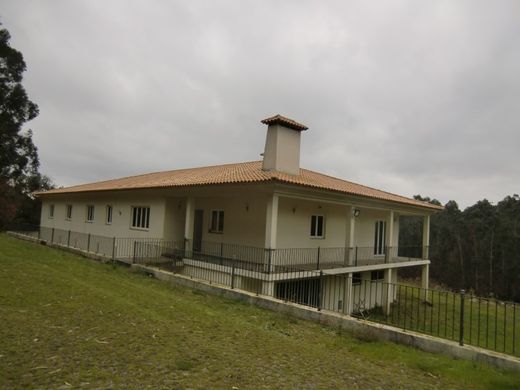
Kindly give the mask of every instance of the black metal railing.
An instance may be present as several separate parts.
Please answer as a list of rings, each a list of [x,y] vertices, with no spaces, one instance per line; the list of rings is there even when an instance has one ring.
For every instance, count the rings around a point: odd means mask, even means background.
[[[18,233],[55,244],[74,248],[114,258],[122,258],[137,263],[150,264],[203,281],[268,296],[317,309],[337,312],[372,321],[451,340],[520,357],[520,321],[519,304],[458,292],[444,291],[392,283],[388,283],[383,272],[373,271],[371,279],[365,280],[351,274],[330,275],[320,266],[352,264],[352,249],[357,249],[358,266],[363,261],[372,261],[374,248],[345,248],[311,249],[283,249],[273,250],[229,244],[217,243],[135,238],[112,238],[51,228],[41,227],[37,230],[27,229]],[[386,248],[384,253],[375,255],[379,259],[390,261],[404,261],[420,258],[428,248],[415,249],[401,248]]]

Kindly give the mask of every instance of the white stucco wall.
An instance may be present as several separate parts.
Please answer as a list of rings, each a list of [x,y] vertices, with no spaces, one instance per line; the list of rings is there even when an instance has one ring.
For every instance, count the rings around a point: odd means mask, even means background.
[[[41,226],[109,237],[149,237],[158,238],[163,237],[165,209],[165,200],[157,197],[152,197],[142,194],[96,194],[89,196],[54,197],[50,199],[43,199],[42,203]],[[148,230],[131,228],[131,206],[150,207],[150,226]],[[94,205],[94,222],[86,222],[86,205]],[[108,225],[105,221],[107,204],[112,206],[112,223]],[[66,220],[66,208],[68,204],[72,205],[72,216],[70,220]],[[49,209],[51,204],[54,204],[54,217],[49,219]]]
[[[267,198],[263,196],[259,196],[242,194],[238,194],[227,197],[211,197],[195,198],[195,210],[203,210],[203,219],[202,240],[209,242],[234,244],[246,246],[260,247],[263,248],[265,239],[265,222]],[[210,232],[211,210],[224,210],[224,229],[222,233]]]
[[[280,197],[279,202],[277,248],[306,248],[329,247],[345,247],[348,233],[347,226],[349,222],[350,208],[345,206]],[[312,215],[324,215],[324,238],[311,238],[310,233]]]
[[[381,220],[387,221],[387,229],[389,228],[388,225],[389,212],[384,210],[366,209],[361,209],[360,215],[356,218],[355,227],[355,244],[359,247],[373,247],[374,245],[375,225],[376,221]],[[393,239],[391,243],[387,242],[386,246],[397,246],[398,242],[399,228],[399,219],[397,213],[394,213],[394,226]]]

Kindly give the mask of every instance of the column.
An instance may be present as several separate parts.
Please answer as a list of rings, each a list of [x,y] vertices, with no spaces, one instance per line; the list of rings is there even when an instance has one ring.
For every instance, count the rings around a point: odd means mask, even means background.
[[[426,264],[422,266],[421,285],[421,286],[423,290],[423,300],[427,302],[429,301],[429,295],[428,291],[429,285],[429,264]]]
[[[386,262],[390,263],[392,260],[393,255],[395,251],[393,247],[394,247],[393,236],[394,238],[394,211],[390,209],[388,216],[387,222],[385,242],[386,244],[386,250],[385,254],[386,258]]]
[[[278,208],[279,198],[277,194],[273,194],[267,201],[266,214],[265,237],[266,258],[265,259],[265,270],[268,272],[272,272],[274,270],[274,266],[276,258],[277,234],[277,230]],[[267,282],[263,282],[264,284]]]
[[[354,255],[355,257],[355,232],[356,220],[355,211],[356,209],[353,205],[350,209],[349,225],[348,251],[348,264],[349,266],[353,266],[355,262]]]
[[[393,302],[394,298],[392,279],[392,272],[393,270],[389,268],[384,271],[383,298],[383,310],[386,315],[390,315],[391,311],[391,303]]]
[[[429,259],[429,251],[430,231],[430,217],[431,216],[427,215],[423,217],[423,244],[422,242],[423,250],[423,259]]]
[[[353,274],[349,272],[346,276],[345,280],[345,284],[343,313],[349,315],[351,315],[353,308],[353,293],[352,280]]]
[[[193,245],[194,219],[195,211],[195,199],[192,197],[188,197],[186,200],[185,228],[185,234],[184,232],[185,242],[185,257],[191,257],[192,253]]]

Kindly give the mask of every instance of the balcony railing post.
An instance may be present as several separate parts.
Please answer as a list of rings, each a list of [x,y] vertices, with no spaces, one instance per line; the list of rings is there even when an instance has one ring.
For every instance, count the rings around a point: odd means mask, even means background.
[[[318,247],[317,250],[317,268],[315,269],[319,270],[320,268],[320,247]]]
[[[385,263],[389,263],[389,246],[386,246],[385,249]]]
[[[87,242],[87,252],[91,251],[90,250],[90,243],[91,239],[91,235],[89,232]]]
[[[69,229],[68,233],[67,242],[67,247],[70,247],[70,240],[71,232]]]
[[[137,248],[137,241],[134,241],[133,246],[133,252],[132,263],[135,263],[136,262]]]
[[[460,328],[459,341],[459,345],[462,346],[464,345],[464,307],[465,295],[465,291],[463,288],[460,292],[460,302],[461,300],[460,309]]]
[[[359,265],[358,264],[358,246],[356,246],[355,249],[355,266]]]
[[[54,242],[54,235],[55,229],[53,226],[51,233],[51,244],[55,243]]]

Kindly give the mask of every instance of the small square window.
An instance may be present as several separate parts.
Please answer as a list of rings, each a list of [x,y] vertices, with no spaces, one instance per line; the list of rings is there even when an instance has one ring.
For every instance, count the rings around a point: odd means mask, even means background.
[[[211,215],[210,228],[210,232],[215,233],[223,233],[224,227],[224,211],[222,210],[212,210]]]
[[[50,204],[49,207],[49,218],[54,218],[55,205],[54,204]]]
[[[311,218],[311,228],[310,237],[313,238],[324,238],[324,216],[322,215],[312,215]]]
[[[107,205],[106,208],[106,214],[105,223],[107,224],[111,224],[112,222],[112,207],[111,205]]]
[[[66,206],[66,220],[71,220],[72,214],[72,204],[71,206],[70,204]]]
[[[93,222],[94,220],[94,205],[87,205],[86,208],[86,222]]]

